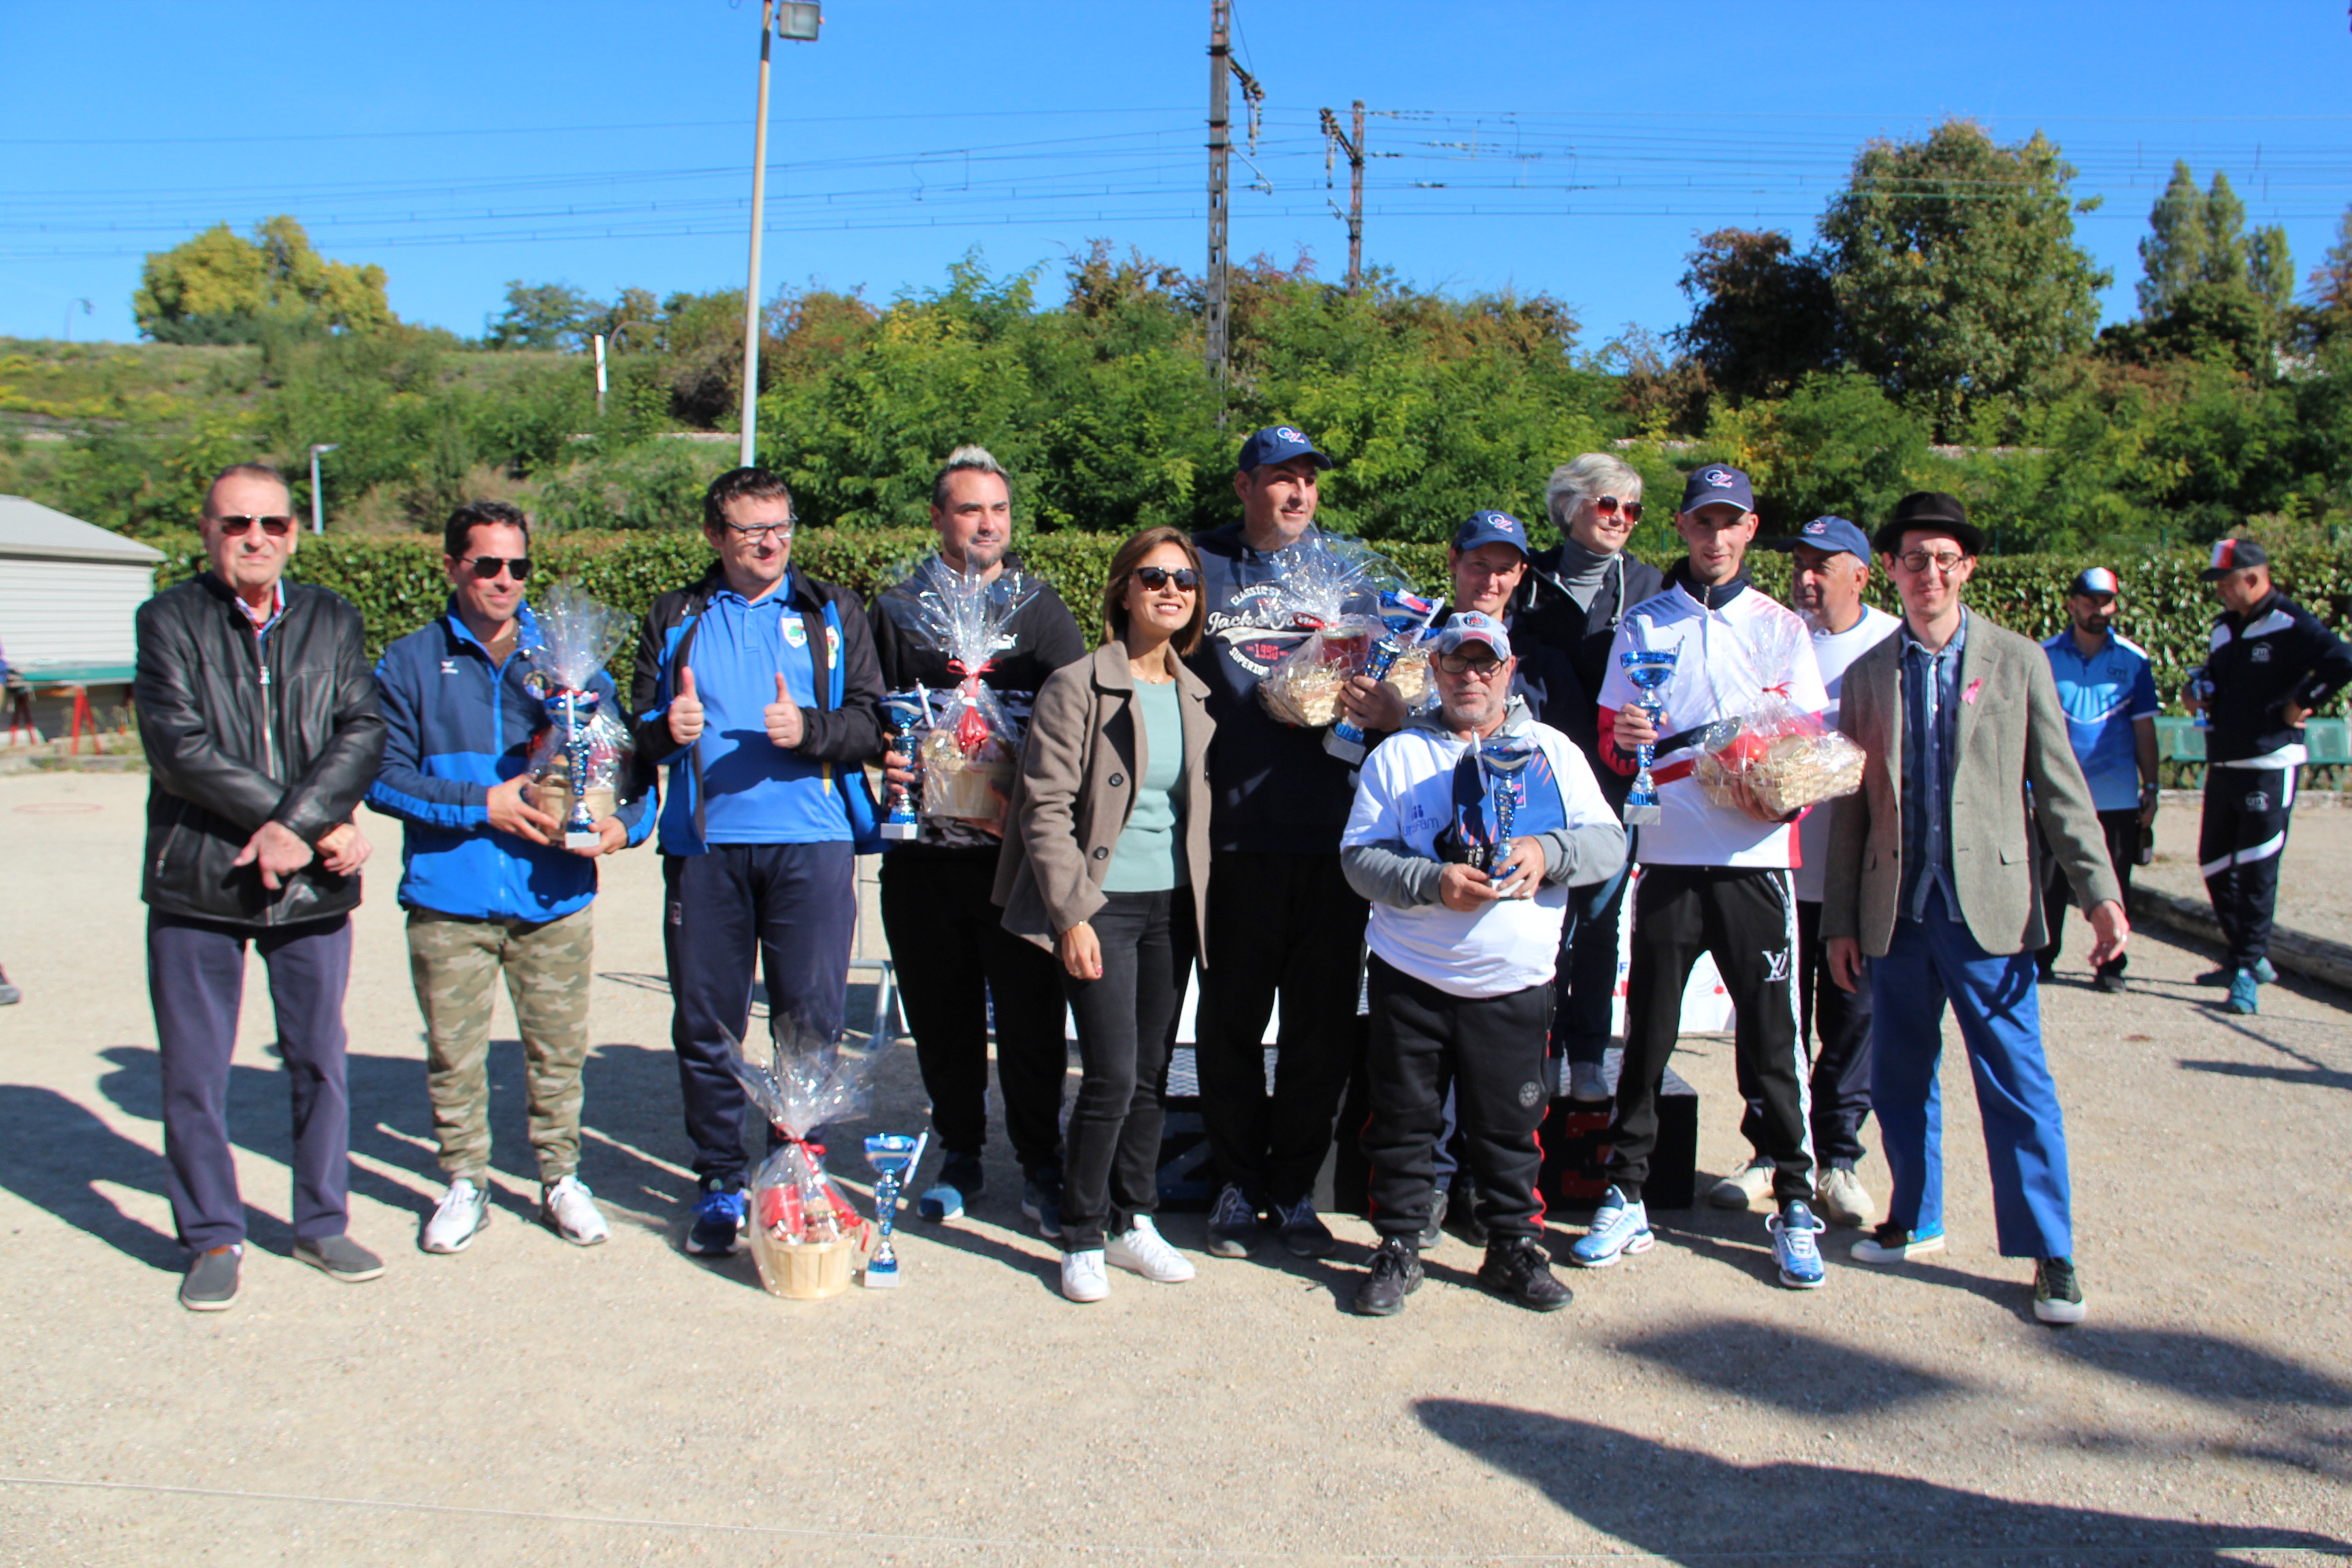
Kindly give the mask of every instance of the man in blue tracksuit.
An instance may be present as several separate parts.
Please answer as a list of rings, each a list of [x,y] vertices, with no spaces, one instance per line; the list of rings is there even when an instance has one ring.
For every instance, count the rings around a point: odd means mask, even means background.
[[[673,1032],[695,1171],[702,1185],[686,1249],[701,1257],[732,1253],[743,1218],[745,1095],[728,1067],[726,1036],[747,1030],[755,969],[764,972],[772,1013],[821,1037],[841,1028],[856,920],[855,840],[872,825],[861,766],[884,750],[881,670],[863,605],[854,593],[790,568],[794,514],[783,480],[765,469],[746,467],[719,475],[705,492],[703,534],[720,559],[698,583],[658,598],[644,623],[631,693],[639,760],[668,767],[659,826],[666,884],[665,942],[674,1001]]]
[[[528,768],[531,743],[546,727],[547,654],[523,588],[530,569],[527,517],[509,504],[486,500],[460,506],[446,523],[445,567],[453,592],[445,616],[389,647],[374,674],[388,728],[384,759],[367,797],[371,806],[405,825],[399,901],[405,910],[412,973],[428,1038],[428,1081],[441,1164],[451,1180],[423,1231],[423,1250],[449,1255],[468,1247],[489,1216],[488,1039],[496,985],[502,972],[514,1004],[527,1064],[530,1130],[541,1183],[541,1220],[576,1246],[604,1242],[610,1229],[577,1175],[598,857],[643,841],[652,827],[647,798],[628,778],[597,824],[598,844],[567,851],[559,815],[542,808]],[[590,684],[605,714],[618,714],[618,691],[602,670]]]

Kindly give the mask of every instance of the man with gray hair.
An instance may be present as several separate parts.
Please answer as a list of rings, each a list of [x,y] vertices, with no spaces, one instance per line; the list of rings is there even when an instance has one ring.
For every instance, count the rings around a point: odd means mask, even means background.
[[[1663,589],[1660,569],[1630,556],[1625,548],[1643,514],[1643,479],[1630,466],[1612,455],[1589,451],[1555,468],[1547,485],[1547,507],[1562,538],[1559,546],[1534,556],[1524,584],[1516,633],[1522,644],[1546,643],[1567,649],[1584,700],[1570,705],[1555,699],[1546,706],[1586,757],[1612,808],[1621,813],[1632,781],[1604,763],[1597,698],[1608,671],[1611,645],[1627,610]],[[1568,1090],[1572,1100],[1606,1102],[1610,1097],[1603,1072],[1617,976],[1619,924],[1628,876],[1622,868],[1615,877],[1575,890],[1556,986],[1555,1040],[1568,1061]]]
[[[992,998],[1005,1128],[1024,1173],[1024,1212],[1048,1239],[1060,1240],[1060,1115],[1066,1063],[1064,998],[1055,955],[1004,931],[992,894],[1003,834],[973,822],[924,816],[918,839],[892,846],[880,869],[882,915],[901,998],[945,1161],[936,1184],[918,1198],[918,1212],[930,1220],[955,1217],[982,1192]],[[1009,476],[986,449],[968,445],[954,449],[934,480],[929,514],[940,565],[992,584],[1021,567],[1009,549],[1012,528]],[[1039,688],[1053,672],[1087,656],[1086,641],[1071,612],[1051,586],[1041,584],[1007,623],[1011,639],[980,675],[1013,723],[1024,726]],[[908,594],[877,594],[869,614],[885,688],[894,695],[929,687],[937,700],[963,679],[929,629],[914,622]],[[901,787],[915,784],[905,756],[894,750],[885,757],[887,776]]]

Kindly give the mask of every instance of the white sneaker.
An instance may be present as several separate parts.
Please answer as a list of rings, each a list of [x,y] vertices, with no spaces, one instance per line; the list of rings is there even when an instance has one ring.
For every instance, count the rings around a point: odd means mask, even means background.
[[[1105,1266],[1105,1250],[1066,1251],[1062,1256],[1061,1290],[1067,1300],[1081,1303],[1096,1302],[1106,1299],[1109,1292]]]
[[[593,1203],[592,1190],[572,1175],[568,1175],[542,1187],[541,1220],[568,1242],[583,1247],[596,1245],[609,1239],[609,1226]]]
[[[1156,1282],[1171,1283],[1187,1281],[1195,1278],[1196,1268],[1160,1236],[1150,1215],[1136,1215],[1129,1231],[1108,1238],[1102,1257],[1108,1263],[1129,1270]]]
[[[455,1254],[467,1248],[490,1219],[488,1186],[463,1176],[452,1180],[424,1229],[421,1246],[426,1253]]]
[[[1708,1194],[1708,1202],[1715,1207],[1737,1211],[1752,1210],[1759,1203],[1769,1198],[1772,1193],[1776,1168],[1770,1161],[1754,1161],[1740,1171],[1717,1182]]]
[[[1607,1084],[1604,1064],[1600,1062],[1579,1062],[1570,1064],[1570,1099],[1579,1102],[1609,1101],[1612,1097]]]
[[[1832,1167],[1822,1176],[1817,1184],[1817,1198],[1822,1215],[1832,1223],[1862,1229],[1870,1228],[1875,1222],[1874,1202],[1853,1171]]]

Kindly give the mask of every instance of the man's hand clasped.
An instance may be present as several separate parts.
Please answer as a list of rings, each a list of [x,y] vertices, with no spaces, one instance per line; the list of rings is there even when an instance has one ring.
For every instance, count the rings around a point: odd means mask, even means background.
[[[1493,875],[1464,863],[1447,863],[1441,869],[1439,898],[1443,906],[1456,912],[1474,913],[1488,904],[1505,900],[1531,898],[1540,885],[1545,869],[1541,842],[1528,836],[1513,839],[1510,851]]]

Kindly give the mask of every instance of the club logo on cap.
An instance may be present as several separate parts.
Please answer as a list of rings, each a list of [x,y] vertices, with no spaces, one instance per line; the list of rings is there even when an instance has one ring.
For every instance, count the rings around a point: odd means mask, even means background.
[[[1708,469],[1703,476],[1704,480],[1711,487],[1727,489],[1733,485],[1733,477],[1728,470],[1719,468]]]
[[[1294,427],[1285,426],[1274,428],[1274,435],[1283,442],[1297,444],[1308,444],[1303,434]]]
[[[1803,531],[1809,534],[1818,535],[1827,533],[1827,524],[1825,520],[1816,520],[1804,525]]]

